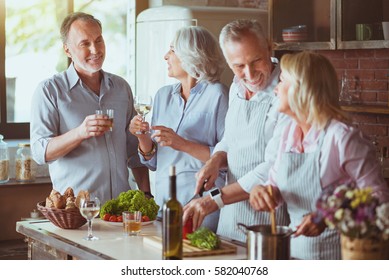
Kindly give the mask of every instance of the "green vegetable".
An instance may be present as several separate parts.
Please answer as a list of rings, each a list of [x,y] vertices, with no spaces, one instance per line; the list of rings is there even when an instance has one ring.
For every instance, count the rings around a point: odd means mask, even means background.
[[[101,206],[100,213],[100,217],[103,217],[105,213],[113,214],[117,215],[120,213],[121,213],[119,208],[119,204],[117,200],[110,200]]]
[[[190,234],[187,234],[187,239],[191,240],[191,245],[201,248],[207,249],[211,250],[219,248],[220,242],[220,240],[218,236],[213,232],[207,228],[205,227],[201,227],[194,232]]]
[[[143,215],[148,216],[151,220],[155,220],[159,209],[159,207],[156,203],[153,198],[148,199],[141,190],[130,190],[129,191],[120,193],[118,197],[114,199],[107,201],[101,208],[100,213],[100,217],[102,217],[107,213],[113,215],[120,215],[124,211],[141,211]]]

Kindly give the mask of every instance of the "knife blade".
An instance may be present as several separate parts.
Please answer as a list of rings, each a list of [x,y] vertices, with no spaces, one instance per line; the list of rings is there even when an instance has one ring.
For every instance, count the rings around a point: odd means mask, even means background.
[[[203,183],[203,184],[198,194],[196,194],[193,196],[191,198],[185,205],[189,204],[193,199],[197,198],[202,197],[205,190],[204,185],[205,187],[205,185],[208,181],[209,180],[205,180]]]

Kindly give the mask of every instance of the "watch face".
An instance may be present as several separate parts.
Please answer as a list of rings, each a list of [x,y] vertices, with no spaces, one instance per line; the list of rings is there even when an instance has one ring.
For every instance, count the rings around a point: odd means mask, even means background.
[[[213,196],[219,195],[220,194],[220,190],[219,189],[215,189],[213,190],[209,193]]]

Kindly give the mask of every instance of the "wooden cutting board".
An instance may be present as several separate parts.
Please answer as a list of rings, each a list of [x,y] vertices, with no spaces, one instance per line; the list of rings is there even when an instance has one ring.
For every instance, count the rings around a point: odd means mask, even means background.
[[[183,257],[191,257],[211,255],[226,254],[232,254],[236,253],[237,249],[235,245],[226,242],[222,240],[218,249],[210,250],[196,247],[191,245],[189,240],[184,239],[183,242]],[[158,249],[162,250],[162,238],[158,236],[144,236],[143,238],[143,242],[152,246]]]

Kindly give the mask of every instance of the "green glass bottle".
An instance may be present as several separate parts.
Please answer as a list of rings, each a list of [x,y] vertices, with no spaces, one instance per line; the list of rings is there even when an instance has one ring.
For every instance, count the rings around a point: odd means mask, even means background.
[[[170,195],[169,200],[164,203],[163,208],[162,232],[163,236],[163,260],[181,260],[183,255],[182,226],[182,219],[183,213],[182,206],[176,197],[176,179],[175,166],[171,166],[169,174],[170,178]]]

